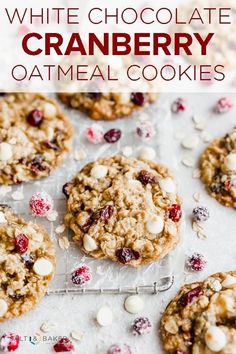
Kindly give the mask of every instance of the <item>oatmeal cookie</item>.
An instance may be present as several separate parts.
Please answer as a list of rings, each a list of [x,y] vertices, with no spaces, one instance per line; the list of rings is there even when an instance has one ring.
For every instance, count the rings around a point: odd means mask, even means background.
[[[148,106],[150,104],[155,102],[157,98],[157,93],[102,93],[98,92],[84,93],[71,93],[59,93],[59,98],[65,103],[69,106],[83,111],[95,120],[112,120],[123,117],[130,116],[134,112],[142,107]]]
[[[39,301],[45,294],[49,283],[53,277],[55,269],[55,253],[53,244],[47,232],[42,226],[26,221],[13,213],[9,207],[1,205],[0,208],[0,298],[0,322],[22,315],[34,308]]]
[[[162,317],[160,330],[165,352],[169,354],[212,354],[216,352],[220,354],[236,353],[236,324],[235,320],[236,306],[236,272],[229,272],[225,273],[218,273],[208,277],[205,281],[184,285],[176,297],[171,302],[166,309]]]
[[[52,170],[61,164],[70,149],[73,131],[70,121],[62,112],[57,103],[53,100],[47,97],[37,93],[15,93],[6,95],[0,99],[0,184],[13,184],[37,179],[48,176]]]
[[[196,20],[186,24],[175,24],[172,28],[172,33],[188,33],[192,35],[196,33],[200,34],[202,38],[206,38],[209,33],[214,33],[214,35],[209,42],[208,47],[207,55],[202,55],[200,46],[197,42],[193,42],[191,46],[192,55],[185,55],[185,59],[194,63],[195,64],[211,64],[212,66],[220,64],[224,66],[227,69],[234,69],[236,66],[235,56],[236,52],[236,42],[235,38],[236,24],[236,10],[235,1],[231,0],[214,0],[214,7],[217,8],[227,7],[232,9],[230,17],[232,17],[231,24],[225,24],[219,23],[219,19],[216,15],[211,17],[211,24],[209,24],[209,13],[203,9],[211,8],[212,4],[211,0],[194,0],[181,3],[181,15],[184,18],[190,18],[195,8],[198,9],[204,21],[203,25],[201,20],[197,21]],[[195,20],[196,18],[196,11],[195,13]]]
[[[93,257],[102,259],[106,258],[135,267],[161,259],[175,247],[179,241],[181,215],[182,217],[181,203],[173,177],[166,167],[150,161],[120,156],[116,156],[96,161],[85,166],[72,181],[66,184],[63,189],[68,198],[68,211],[65,217],[65,222],[74,232],[74,240],[83,251]]]
[[[202,155],[200,163],[202,181],[204,182],[209,193],[222,204],[226,206],[236,208],[236,127],[231,132],[227,134],[222,138],[216,140],[211,143],[206,149]]]

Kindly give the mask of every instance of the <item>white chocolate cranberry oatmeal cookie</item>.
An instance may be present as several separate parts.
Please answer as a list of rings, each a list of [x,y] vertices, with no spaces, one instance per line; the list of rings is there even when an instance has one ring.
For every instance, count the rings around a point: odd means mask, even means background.
[[[208,277],[205,281],[184,285],[178,294],[167,307],[161,320],[161,328],[160,330],[165,352],[169,354],[212,354],[216,353],[223,354],[231,354],[236,353],[236,300],[236,272],[229,272],[227,273],[218,273]]]
[[[222,138],[216,140],[211,143],[206,149],[202,155],[200,163],[202,181],[204,182],[209,193],[217,200],[222,204],[228,207],[232,207],[236,208],[236,127],[233,130]]]
[[[73,131],[70,121],[62,112],[57,103],[53,100],[47,97],[37,93],[16,93],[14,94],[7,94],[0,99],[0,184],[13,184],[38,179],[50,175],[51,171],[61,164],[70,149]]]
[[[175,247],[179,241],[180,227],[180,220],[182,215],[180,198],[176,192],[177,188],[172,176],[166,167],[153,162],[120,156],[116,156],[96,161],[85,166],[72,181],[65,184],[63,190],[68,198],[68,211],[65,217],[65,222],[75,234],[73,239],[83,251],[93,257],[102,259],[107,258],[127,265],[138,266],[161,259]]]
[[[92,118],[96,120],[113,120],[115,119],[129,116],[137,110],[150,104],[155,102],[158,95],[155,93],[111,93],[102,93],[98,92],[82,93],[71,93],[59,93],[59,98],[65,103],[69,106],[83,111],[86,113]]]
[[[0,208],[0,322],[22,315],[33,309],[45,294],[49,283],[53,277],[56,263],[54,246],[46,230],[40,225],[31,222],[27,222],[20,217],[12,213],[9,207],[1,205]]]

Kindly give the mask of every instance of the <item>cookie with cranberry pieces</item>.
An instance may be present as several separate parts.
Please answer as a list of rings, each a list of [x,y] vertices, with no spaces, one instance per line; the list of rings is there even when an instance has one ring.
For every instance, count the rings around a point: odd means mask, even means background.
[[[55,101],[47,97],[37,93],[13,93],[3,96],[0,100],[0,184],[14,184],[38,179],[50,175],[52,171],[62,163],[65,157],[70,150],[73,131],[71,124],[68,118],[64,115],[59,106]]]
[[[229,272],[225,273],[219,273],[212,275],[203,281],[185,285],[180,290],[176,297],[170,303],[166,309],[162,317],[160,331],[163,343],[164,349],[167,354],[189,354],[193,353],[200,354],[210,354],[216,352],[222,354],[234,353],[236,346],[236,326],[235,321],[236,285],[236,272]]]
[[[207,190],[213,198],[214,198],[218,201],[225,206],[230,207],[236,208],[236,127],[234,129],[224,136],[224,137],[217,139],[210,144],[203,153],[201,157],[200,165],[201,171],[201,176],[202,180],[206,186]]]
[[[22,315],[33,309],[45,294],[49,283],[52,279],[55,271],[55,266],[56,260],[54,246],[46,230],[41,226],[30,221],[26,221],[19,216],[13,213],[9,207],[1,205],[0,208],[0,322]]]
[[[115,156],[96,161],[88,164],[77,174],[73,180],[65,184],[63,191],[68,199],[67,204],[68,210],[65,216],[65,222],[74,233],[74,240],[83,251],[93,257],[101,259],[109,259],[122,265],[139,266],[153,262],[162,258],[175,248],[179,240],[182,213],[180,197],[177,193],[177,187],[173,177],[169,170],[164,166],[150,161],[120,156]]]
[[[129,116],[140,108],[145,107],[155,102],[157,98],[157,93],[111,93],[92,92],[84,93],[69,93],[59,93],[59,97],[64,103],[73,108],[78,109],[88,114],[92,119],[97,120],[114,120],[120,118]]]

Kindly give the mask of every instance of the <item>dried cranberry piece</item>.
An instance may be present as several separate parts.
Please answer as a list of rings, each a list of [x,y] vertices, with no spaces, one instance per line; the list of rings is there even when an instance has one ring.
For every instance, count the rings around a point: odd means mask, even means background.
[[[0,350],[6,352],[12,352],[17,350],[19,346],[20,342],[20,336],[14,333],[10,332],[3,334],[0,339]]]
[[[95,214],[93,210],[92,209],[88,209],[90,210],[87,210],[87,212],[89,215],[88,219],[87,220],[85,223],[85,224],[82,225],[81,228],[84,232],[87,232],[92,225],[94,224],[95,220]]]
[[[147,171],[146,170],[142,170],[139,172],[138,179],[143,185],[146,185],[150,183],[150,184],[154,184],[157,183],[157,177],[153,175]]]
[[[28,249],[29,240],[27,236],[26,235],[22,233],[22,234],[17,235],[15,239],[15,248],[17,252],[21,254],[26,252]]]
[[[182,295],[178,301],[178,304],[184,307],[192,303],[194,299],[198,298],[199,296],[203,295],[203,291],[202,287],[199,286],[195,288],[186,293],[187,294]]]
[[[61,338],[54,346],[54,348],[53,346],[55,352],[68,352],[73,351],[75,350],[74,346],[70,340],[69,338],[65,337],[63,338]]]
[[[131,101],[136,105],[140,106],[144,106],[145,102],[145,97],[143,93],[139,92],[135,93],[132,93],[131,96]]]
[[[126,247],[119,249],[116,251],[116,255],[118,259],[121,263],[125,264],[133,260],[138,260],[141,256],[140,252],[130,249],[132,248],[127,248]]]
[[[182,212],[181,207],[179,204],[173,204],[169,209],[168,207],[169,217],[170,219],[175,222],[179,222],[182,216]]]
[[[28,164],[32,171],[35,172],[49,170],[50,168],[50,167],[46,161],[45,163],[43,156],[39,154],[40,155],[36,155],[32,161]]]
[[[44,145],[49,149],[51,149],[55,151],[61,150],[60,149],[59,147],[56,143],[48,141],[44,141]]]
[[[85,94],[87,95],[86,96],[92,99],[96,99],[96,100],[100,98],[101,96],[101,92],[89,92]]]
[[[27,118],[27,120],[28,124],[29,124],[34,127],[39,127],[43,120],[43,112],[39,110],[35,109],[36,110],[32,110],[29,114]]]
[[[104,219],[102,220],[107,221],[112,216],[115,211],[115,210],[114,206],[110,205],[105,206],[101,211],[100,214],[101,219]]]
[[[114,143],[118,141],[121,137],[122,133],[120,129],[111,129],[104,134],[104,138],[107,143]]]
[[[83,265],[76,269],[72,272],[71,279],[73,283],[74,284],[82,286],[83,285],[91,281],[92,277],[91,271],[89,267],[85,265]]]
[[[63,194],[67,197],[65,198],[69,198],[70,191],[73,185],[73,184],[72,182],[68,182],[64,184],[62,188],[62,190]]]

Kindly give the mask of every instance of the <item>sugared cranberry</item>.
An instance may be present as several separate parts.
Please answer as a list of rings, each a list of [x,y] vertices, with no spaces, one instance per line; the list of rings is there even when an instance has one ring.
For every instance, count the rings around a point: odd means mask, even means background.
[[[50,195],[45,192],[39,192],[41,193],[36,193],[36,194],[32,196],[29,202],[29,206],[32,212],[35,216],[45,216],[48,212],[52,211],[53,207],[53,201]]]
[[[46,148],[51,149],[55,151],[58,151],[60,149],[58,145],[55,143],[51,142],[47,140],[48,141],[44,141],[44,144]]]
[[[43,119],[43,112],[39,110],[35,109],[36,110],[31,111],[28,116],[27,119],[28,124],[29,124],[34,127],[37,127],[42,123]]]
[[[131,101],[136,105],[140,106],[144,106],[145,102],[145,97],[143,93],[139,92],[135,93],[132,93],[131,96]]]
[[[132,248],[127,248],[126,247],[119,249],[116,251],[116,255],[118,259],[121,263],[125,264],[133,260],[138,260],[141,256],[140,252],[130,249]]]
[[[146,185],[150,183],[150,184],[154,184],[157,183],[157,177],[153,175],[147,171],[146,170],[142,170],[139,172],[138,179],[143,185]]]
[[[171,108],[172,112],[175,113],[179,113],[185,111],[187,107],[186,102],[186,100],[182,98],[179,98],[177,99],[172,103]]]
[[[92,280],[92,276],[90,267],[83,265],[76,269],[72,272],[71,281],[72,279],[73,284],[79,285],[81,286],[91,281]]]
[[[87,128],[86,131],[86,136],[89,142],[93,143],[94,144],[99,144],[103,142],[104,136],[104,131],[102,127],[98,124],[93,124],[93,125]]]
[[[73,186],[73,183],[72,182],[68,182],[64,184],[62,188],[62,190],[63,194],[67,197],[65,198],[69,198],[70,191]]]
[[[112,215],[114,214],[115,210],[114,206],[110,205],[108,205],[104,207],[101,211],[100,215],[101,219],[104,219],[102,220],[106,221],[111,218]]]
[[[128,345],[125,344],[121,345],[119,344],[115,344],[113,345],[108,349],[107,354],[132,354],[131,349]]]
[[[194,300],[202,295],[203,295],[203,291],[202,287],[199,286],[195,288],[186,293],[187,294],[182,295],[178,301],[178,304],[184,307],[192,303]]]
[[[193,209],[193,220],[197,222],[203,222],[207,220],[208,220],[208,219],[210,215],[210,214],[207,208],[203,206],[198,206]]]
[[[205,257],[202,255],[198,253],[194,253],[194,254],[188,257],[186,261],[186,265],[187,269],[191,270],[192,271],[198,272],[202,271],[205,267],[207,263]]]
[[[139,122],[136,129],[137,134],[141,139],[145,140],[151,139],[155,134],[156,133],[154,124],[150,121],[149,120],[146,120]]]
[[[54,346],[54,348],[53,346],[55,352],[68,352],[73,351],[75,350],[74,346],[70,340],[69,338],[65,337],[61,338]]]
[[[104,138],[107,143],[114,143],[118,141],[121,137],[122,134],[120,129],[111,129],[104,134]]]
[[[26,252],[28,249],[29,241],[28,237],[24,234],[22,234],[24,233],[17,235],[15,239],[15,248],[17,252],[18,253],[22,254]]]
[[[182,216],[182,212],[181,207],[179,204],[172,204],[171,207],[168,208],[168,215],[171,220],[175,222],[179,222]]]
[[[214,108],[213,107],[214,112],[221,114],[224,113],[228,112],[233,106],[234,105],[232,99],[229,97],[224,97],[220,99],[219,99]]]
[[[18,349],[20,342],[20,336],[16,334],[9,332],[1,336],[0,341],[0,350],[4,352],[12,352]]]
[[[150,333],[152,326],[150,320],[146,317],[140,317],[135,319],[133,324],[132,327],[132,333],[135,335],[140,335]]]

